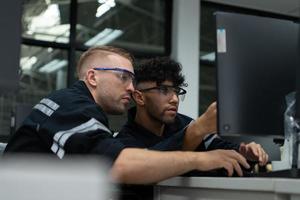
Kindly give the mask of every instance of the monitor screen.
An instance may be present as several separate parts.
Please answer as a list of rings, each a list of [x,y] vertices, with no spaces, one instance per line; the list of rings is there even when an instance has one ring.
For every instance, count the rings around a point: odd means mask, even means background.
[[[252,135],[256,136],[277,135],[284,135],[284,112],[286,108],[285,97],[288,93],[295,91],[296,85],[296,69],[299,65],[298,42],[298,24],[293,21],[239,14],[232,13],[216,12],[217,57],[217,76],[218,130],[221,135]]]

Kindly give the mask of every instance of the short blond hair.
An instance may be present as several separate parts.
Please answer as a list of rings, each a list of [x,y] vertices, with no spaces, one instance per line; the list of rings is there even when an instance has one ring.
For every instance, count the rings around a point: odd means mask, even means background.
[[[85,74],[83,73],[85,72],[83,68],[84,64],[90,57],[96,53],[100,53],[104,55],[102,56],[106,56],[112,53],[117,54],[127,59],[131,62],[133,63],[134,59],[132,55],[127,51],[124,49],[116,47],[110,46],[96,46],[90,48],[85,52],[81,55],[76,68],[78,78],[81,79],[83,78]]]

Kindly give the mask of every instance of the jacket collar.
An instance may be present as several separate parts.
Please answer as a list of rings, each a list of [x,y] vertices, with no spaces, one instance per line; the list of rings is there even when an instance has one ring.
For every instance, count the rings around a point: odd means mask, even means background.
[[[90,91],[86,85],[84,81],[80,80],[76,81],[72,86],[72,88],[77,89],[81,92],[79,93],[81,93],[87,96],[95,102],[95,101]]]

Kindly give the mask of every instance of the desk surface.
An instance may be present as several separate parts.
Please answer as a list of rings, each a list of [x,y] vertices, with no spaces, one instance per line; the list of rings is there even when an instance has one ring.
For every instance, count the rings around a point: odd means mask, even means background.
[[[293,199],[300,199],[300,179],[276,178],[264,178],[252,177],[248,178],[244,177],[239,178],[215,177],[175,177],[159,183],[155,187],[155,199],[163,200],[166,199],[194,199],[192,200],[204,199],[265,199],[263,200],[272,199],[288,200]]]
[[[234,178],[228,177],[176,177],[164,181],[159,183],[158,186],[186,187],[193,188],[206,188],[217,189],[215,188],[224,189],[233,189],[255,191],[286,191],[300,194],[300,179],[273,178],[262,178],[252,177],[248,178],[242,177],[232,177]]]

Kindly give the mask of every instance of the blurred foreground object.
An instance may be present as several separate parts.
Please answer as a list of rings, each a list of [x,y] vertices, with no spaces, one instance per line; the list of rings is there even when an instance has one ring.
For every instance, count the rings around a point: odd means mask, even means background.
[[[0,161],[0,199],[15,200],[68,200],[92,200],[115,199],[112,195],[112,187],[108,174],[108,168],[104,163],[92,158],[85,158],[73,157],[63,160],[51,157],[36,157],[24,155],[15,157],[11,155],[9,158],[2,158]]]

